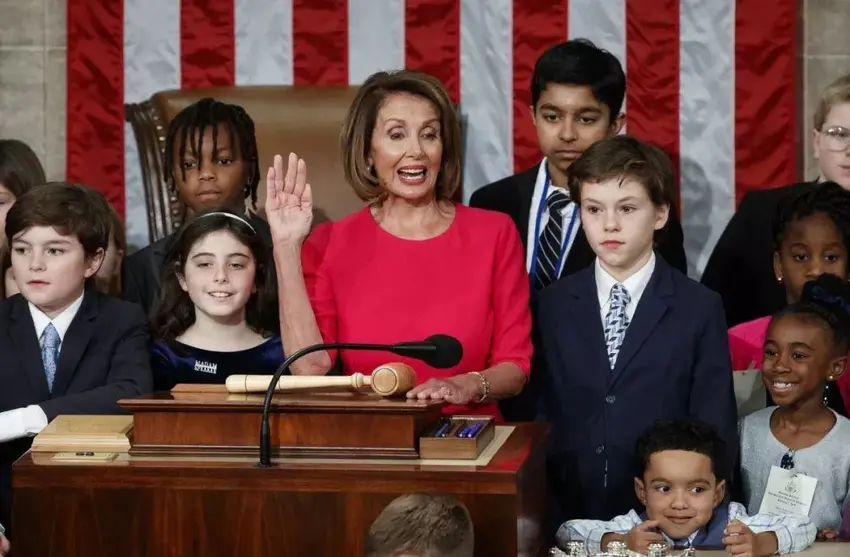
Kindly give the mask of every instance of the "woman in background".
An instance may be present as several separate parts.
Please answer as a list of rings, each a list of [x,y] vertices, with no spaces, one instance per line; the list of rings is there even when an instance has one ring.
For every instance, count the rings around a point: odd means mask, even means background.
[[[110,241],[101,266],[95,276],[95,280],[98,290],[116,297],[120,297],[122,289],[122,279],[121,272],[123,260],[126,252],[126,235],[124,222],[114,207],[110,203],[111,223]]]
[[[45,183],[46,179],[44,170],[37,156],[28,145],[20,141],[12,139],[0,139],[0,254],[4,263],[2,267],[3,280],[0,284],[0,298],[5,298],[17,292],[16,287],[9,290],[10,285],[14,286],[14,279],[11,273],[10,266],[7,262],[8,256],[5,244],[5,224],[6,214],[17,198],[34,186]]]

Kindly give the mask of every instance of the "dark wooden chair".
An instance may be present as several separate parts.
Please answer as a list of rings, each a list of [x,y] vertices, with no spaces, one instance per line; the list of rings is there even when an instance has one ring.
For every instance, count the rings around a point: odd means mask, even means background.
[[[164,148],[166,130],[171,119],[183,108],[205,97],[213,97],[224,102],[242,105],[254,121],[259,151],[261,177],[257,212],[264,217],[265,172],[275,154],[297,153],[307,161],[316,209],[314,223],[341,218],[361,208],[363,204],[345,181],[339,154],[339,136],[346,113],[357,92],[357,87],[299,86],[235,86],[165,91],[154,94],[148,101],[125,105],[125,119],[131,124],[138,146],[151,242],[164,237],[180,226],[187,210],[168,186]]]

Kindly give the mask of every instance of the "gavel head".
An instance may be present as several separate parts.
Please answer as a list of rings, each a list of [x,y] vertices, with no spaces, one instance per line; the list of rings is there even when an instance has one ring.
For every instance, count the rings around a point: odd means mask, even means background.
[[[402,363],[388,363],[374,369],[371,376],[371,385],[374,392],[382,396],[404,395],[416,385],[416,376],[414,370],[406,364]]]

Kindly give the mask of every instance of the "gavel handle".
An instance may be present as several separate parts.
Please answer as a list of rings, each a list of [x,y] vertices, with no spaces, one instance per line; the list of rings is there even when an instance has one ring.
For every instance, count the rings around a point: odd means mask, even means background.
[[[349,376],[284,376],[279,379],[275,392],[283,392],[338,387],[348,387],[356,389],[371,385],[371,377],[358,372]],[[231,375],[226,380],[226,390],[231,393],[262,393],[266,392],[273,376],[269,375]]]

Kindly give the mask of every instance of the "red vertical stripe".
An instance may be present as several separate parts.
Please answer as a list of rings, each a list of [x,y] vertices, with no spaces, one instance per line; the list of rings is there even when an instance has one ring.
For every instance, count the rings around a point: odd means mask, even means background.
[[[736,5],[735,41],[735,140],[736,202],[748,191],[775,187],[795,182],[798,176],[797,113],[797,0],[739,0]]]
[[[294,0],[292,10],[293,46],[293,77],[295,85],[348,85],[348,21],[346,0]]]
[[[531,99],[531,79],[536,61],[547,49],[567,38],[568,0],[513,0],[513,7],[513,133],[514,167],[515,171],[522,171],[539,162],[542,156],[538,145],[530,111]]]
[[[460,0],[406,0],[405,21],[405,68],[423,72],[438,78],[443,84],[454,102],[461,102],[460,95]]]
[[[180,43],[181,53],[181,81],[183,89],[210,86],[225,86],[235,84],[235,69],[234,0],[181,0],[181,38]]]
[[[66,171],[67,179],[89,185],[103,192],[119,213],[123,215],[124,208],[123,25],[123,3],[94,0],[76,0],[67,2],[67,70]]]
[[[628,133],[662,148],[672,159],[677,185],[679,173],[679,19],[678,0],[626,0],[626,55],[627,93],[626,112]],[[675,198],[675,207],[680,208],[678,187]]]

